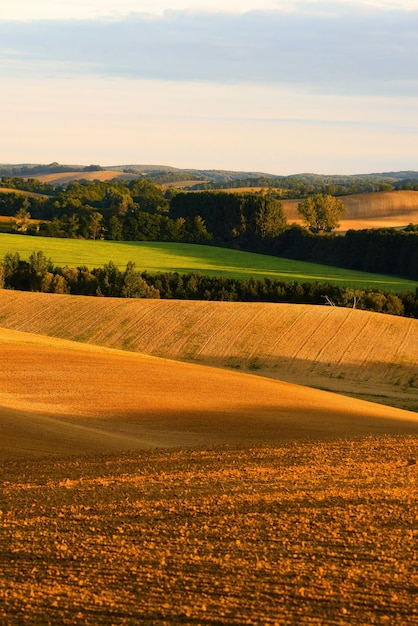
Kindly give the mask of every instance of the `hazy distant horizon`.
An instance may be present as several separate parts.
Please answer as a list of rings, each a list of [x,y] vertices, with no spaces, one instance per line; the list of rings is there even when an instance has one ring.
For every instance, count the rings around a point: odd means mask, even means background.
[[[207,168],[189,167],[182,168],[171,164],[164,163],[64,163],[60,163],[56,161],[51,161],[50,163],[32,162],[10,163],[0,163],[0,168],[49,166],[56,162],[61,167],[80,168],[80,172],[84,168],[94,165],[106,170],[122,170],[125,168],[153,168],[155,171],[167,169],[171,170],[190,171],[224,172],[233,174],[258,175],[263,175],[275,177],[290,176],[319,175],[317,176],[365,176],[398,174],[411,172],[412,173],[418,173],[418,169],[400,170],[390,169],[382,171],[369,171],[357,172],[349,174],[345,172],[340,172],[332,174],[328,172],[316,171],[297,171],[286,174],[278,172],[254,170],[228,169],[216,167]]]

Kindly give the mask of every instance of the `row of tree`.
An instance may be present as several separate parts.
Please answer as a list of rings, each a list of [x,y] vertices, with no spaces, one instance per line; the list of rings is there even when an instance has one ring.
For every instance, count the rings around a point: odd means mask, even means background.
[[[90,270],[86,267],[57,267],[41,252],[33,252],[28,261],[21,259],[18,253],[6,254],[0,265],[0,287],[10,289],[95,296],[142,298],[165,298],[202,300],[283,302],[352,307],[391,314],[418,318],[418,293],[406,292],[399,294],[369,288],[357,289],[316,282],[310,283],[287,282],[267,278],[263,279],[250,278],[242,280],[191,273],[181,275],[177,273],[160,273],[153,275],[137,270],[134,263],[129,262],[124,270],[120,270],[112,261],[102,267]]]
[[[316,235],[298,226],[292,226],[272,241],[268,242],[269,246],[266,252],[277,256],[318,263],[355,270],[406,277],[412,280],[418,280],[418,227],[411,225],[404,230],[382,229],[350,230],[343,236],[333,234],[325,236]]]
[[[279,176],[273,177],[265,176],[254,176],[222,181],[213,180],[196,183],[185,188],[191,191],[198,191],[221,190],[239,188],[261,188],[273,190],[283,199],[291,199],[304,198],[316,193],[328,194],[338,196],[363,193],[384,192],[399,190],[418,190],[418,174],[408,176],[406,172],[404,177],[376,175],[356,176],[341,176],[303,175]]]

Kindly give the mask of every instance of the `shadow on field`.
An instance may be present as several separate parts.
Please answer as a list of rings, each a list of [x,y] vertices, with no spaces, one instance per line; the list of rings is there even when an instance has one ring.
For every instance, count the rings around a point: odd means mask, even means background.
[[[413,414],[396,410],[391,418],[391,408],[360,402],[361,408],[350,409],[350,399],[342,399],[340,408],[332,407],[333,411],[300,407],[281,411],[275,408],[252,406],[228,409],[207,408],[203,410],[126,410],[96,417],[79,415],[75,417],[33,412],[0,407],[0,458],[55,456],[161,448],[202,447],[210,446],[311,441],[323,441],[356,439],[374,435],[418,435],[418,416],[414,420]]]

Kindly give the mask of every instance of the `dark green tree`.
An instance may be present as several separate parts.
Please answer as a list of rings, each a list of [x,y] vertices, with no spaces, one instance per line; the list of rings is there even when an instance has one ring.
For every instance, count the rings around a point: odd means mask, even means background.
[[[122,280],[121,291],[120,295],[123,297],[132,298],[159,298],[160,294],[158,290],[151,285],[148,285],[147,283],[141,275],[136,269],[135,263],[131,262],[128,262]]]
[[[342,201],[333,196],[319,193],[307,197],[303,202],[298,204],[298,212],[302,217],[306,224],[312,232],[330,232],[338,226],[340,217],[346,208]]]
[[[263,239],[275,237],[284,231],[287,226],[287,219],[284,213],[282,203],[271,195],[267,194],[256,194],[252,195],[248,194],[247,199],[247,203],[251,208],[247,228],[250,227],[256,237]]]
[[[108,225],[106,238],[112,240],[119,241],[123,240],[123,228],[122,224],[120,220],[116,215],[112,215],[108,221]]]

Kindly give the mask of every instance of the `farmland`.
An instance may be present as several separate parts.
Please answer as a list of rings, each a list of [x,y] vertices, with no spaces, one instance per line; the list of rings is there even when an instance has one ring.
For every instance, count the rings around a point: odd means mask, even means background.
[[[335,230],[342,233],[350,229],[383,228],[399,228],[404,227],[411,223],[418,223],[418,191],[399,190],[388,192],[375,192],[344,195],[340,197],[346,208],[340,220],[340,224]],[[303,224],[303,222],[297,210],[300,199],[281,199],[283,209],[289,223]],[[263,191],[263,188],[250,188],[241,187],[237,188],[224,189],[223,192],[234,193],[257,192]]]
[[[7,216],[0,216],[0,232],[10,233],[12,231],[14,223],[13,219]]]
[[[28,191],[13,188],[9,188],[3,187],[0,186],[0,193],[4,193],[9,194],[9,193],[18,194],[24,195],[28,197],[38,197],[42,198],[43,197],[47,197],[46,195]]]
[[[317,439],[330,440],[346,436],[354,437],[372,434],[418,433],[418,415],[412,412],[360,400],[250,374],[119,351],[37,335],[2,329],[0,335],[0,405],[2,409],[0,451],[1,457],[55,454],[69,454],[73,449],[88,453],[111,450],[144,449],[155,447],[193,446]]]
[[[206,449],[149,451],[83,458],[12,461],[2,463],[2,496],[0,576],[0,621],[5,624],[81,624],[89,626],[118,624],[285,625],[375,625],[412,626],[418,619],[415,591],[417,586],[416,535],[416,437],[385,437],[357,441],[319,442]]]
[[[6,328],[71,340],[165,358],[256,374],[300,384],[327,389],[412,410],[418,411],[418,320],[343,308],[288,304],[242,303],[100,298],[90,298],[64,295],[3,291],[0,301],[0,325]]]
[[[418,425],[418,320],[344,308],[286,304],[98,298],[5,290],[0,292],[0,622],[9,626],[71,624],[88,625],[145,624],[258,625],[349,626],[380,625],[411,626],[417,622],[416,497]],[[106,242],[0,235],[0,256],[16,250],[24,259],[39,248],[58,265],[95,267],[113,260],[121,269],[132,259],[140,270],[194,272],[237,277],[266,276],[283,280],[315,280],[399,290],[416,289],[412,281],[196,245]]]
[[[124,268],[129,261],[133,261],[139,270],[154,273],[166,271],[184,273],[191,272],[235,278],[264,277],[286,281],[310,282],[315,281],[358,287],[370,287],[397,292],[410,290],[415,292],[416,282],[399,277],[348,270],[331,266],[299,261],[211,246],[172,243],[96,241],[75,239],[40,238],[0,233],[0,259],[8,252],[18,252],[22,259],[28,259],[32,252],[40,250],[58,266],[86,266],[90,268],[101,266],[111,260],[120,268]]]
[[[410,223],[418,223],[418,192],[414,191],[400,190],[402,191],[367,193],[343,196],[341,198],[346,207],[346,212],[342,215],[339,226],[336,230],[342,232],[352,229],[403,227]],[[285,214],[290,222],[301,223],[300,217],[297,211],[297,206],[300,200],[283,200],[282,202]]]
[[[403,377],[416,365],[416,320],[334,308],[228,303],[202,303],[118,300],[1,291],[0,325],[33,331],[0,329],[0,444],[1,472],[0,505],[0,621],[9,625],[98,624],[257,624],[379,625],[412,626],[418,616],[413,594],[416,586],[416,486],[418,417],[416,413],[245,373],[256,356],[276,353],[253,333],[265,329],[276,319],[286,346],[321,313],[311,338],[320,368],[322,343],[324,358],[333,340],[340,343],[351,326],[357,329],[342,349],[347,355],[346,367],[354,352],[360,381],[393,343],[387,358],[397,361]],[[228,344],[234,331],[237,339],[230,352],[239,357],[243,371],[172,361],[194,348],[193,360],[215,364],[228,357]],[[157,345],[167,343],[170,360],[132,352],[145,340],[151,351],[153,327]],[[116,341],[130,352],[102,347]],[[388,338],[379,356],[379,343],[369,337]],[[67,340],[81,331],[78,343]],[[384,361],[380,373],[391,367]],[[67,338],[47,337],[65,333]],[[249,367],[252,373],[266,372]]]
[[[42,182],[50,184],[60,185],[64,185],[70,182],[79,180],[88,181],[106,181],[115,179],[120,180],[129,180],[138,178],[138,174],[130,174],[122,171],[112,170],[101,170],[97,171],[63,172],[37,175],[36,178]]]

